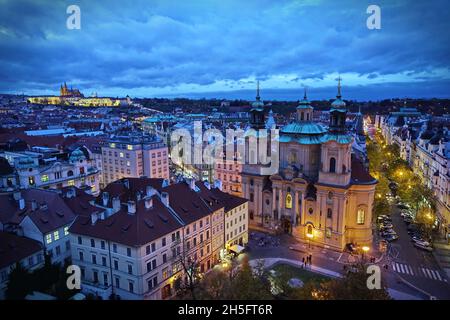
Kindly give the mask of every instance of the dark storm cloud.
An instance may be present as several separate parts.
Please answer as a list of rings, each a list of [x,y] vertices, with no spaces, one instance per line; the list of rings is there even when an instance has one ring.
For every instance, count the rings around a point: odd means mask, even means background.
[[[255,78],[268,81],[279,75],[294,75],[278,82],[280,86],[291,84],[302,86],[305,80],[324,88],[327,75],[351,73],[358,75],[358,91],[373,95],[378,83],[394,83],[390,94],[402,96],[405,88],[419,88],[422,81],[434,81],[428,95],[439,95],[448,90],[450,45],[448,34],[450,27],[450,16],[447,1],[377,1],[382,10],[382,30],[369,31],[366,27],[368,1],[231,1],[115,1],[40,1],[4,0],[0,3],[0,92],[19,92],[56,91],[61,82],[66,81],[86,92],[96,91],[117,95],[151,92],[155,88],[169,93],[179,86],[179,92],[207,90],[216,83],[224,90],[253,87]],[[75,3],[81,7],[81,30],[66,30],[66,7]]]

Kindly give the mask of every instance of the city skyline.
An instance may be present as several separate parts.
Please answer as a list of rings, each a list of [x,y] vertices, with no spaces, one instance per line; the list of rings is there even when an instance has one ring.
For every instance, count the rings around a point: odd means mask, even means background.
[[[338,4],[328,1],[285,1],[275,4],[265,1],[249,1],[244,4],[195,1],[189,3],[139,2],[125,8],[120,2],[112,2],[105,6],[97,3],[77,1],[81,14],[81,30],[68,30],[66,21],[70,15],[65,12],[70,3],[65,2],[3,1],[2,6],[0,34],[1,59],[5,62],[0,73],[4,80],[0,86],[0,92],[33,95],[44,94],[48,95],[57,94],[61,82],[66,81],[86,94],[97,92],[102,96],[215,98],[224,99],[253,99],[256,80],[260,80],[264,100],[297,100],[301,98],[303,86],[309,87],[310,99],[331,99],[335,94],[335,79],[340,75],[344,80],[343,96],[355,100],[379,100],[389,98],[447,98],[450,79],[448,60],[450,45],[446,37],[434,42],[432,35],[443,34],[449,29],[448,12],[438,9],[445,3],[441,1],[422,3],[402,1],[381,1],[377,4],[381,9],[381,30],[367,29],[367,7],[372,3],[345,1]]]

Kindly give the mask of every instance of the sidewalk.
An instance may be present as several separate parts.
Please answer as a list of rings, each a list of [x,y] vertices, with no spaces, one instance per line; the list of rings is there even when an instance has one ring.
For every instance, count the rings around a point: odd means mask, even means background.
[[[450,244],[449,244],[445,241],[435,241],[433,244],[435,250],[433,251],[433,255],[435,258],[438,264],[441,268],[446,274],[447,278],[450,279]]]
[[[303,267],[302,266],[302,262],[297,260],[288,259],[282,258],[265,258],[259,259],[250,260],[249,263],[252,268],[255,268],[262,260],[264,263],[264,268],[269,268],[274,266],[278,264],[289,264],[299,268]],[[309,271],[335,278],[341,278],[342,276],[340,273],[313,265],[310,265],[305,268],[306,271]]]

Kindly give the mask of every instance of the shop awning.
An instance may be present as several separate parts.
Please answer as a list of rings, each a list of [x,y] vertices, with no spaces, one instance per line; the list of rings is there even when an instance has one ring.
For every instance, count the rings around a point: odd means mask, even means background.
[[[234,252],[238,254],[242,252],[244,249],[244,247],[239,245],[234,245],[230,247],[229,250]]]

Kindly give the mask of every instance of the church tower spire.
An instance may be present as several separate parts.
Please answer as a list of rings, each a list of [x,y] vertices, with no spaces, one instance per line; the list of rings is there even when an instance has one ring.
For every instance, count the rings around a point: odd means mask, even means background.
[[[257,86],[256,97],[256,101],[260,101],[260,93],[259,80],[257,80]]]
[[[338,85],[338,89],[337,96],[335,96],[339,99],[343,98],[342,97],[341,92],[341,83],[342,77],[341,79],[340,74],[338,78],[337,77]]]

